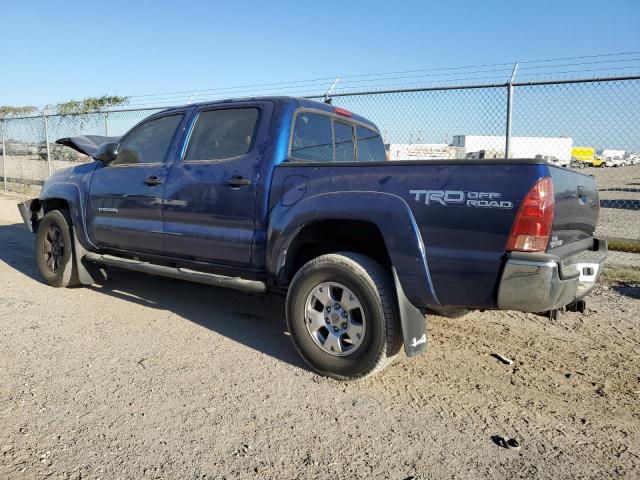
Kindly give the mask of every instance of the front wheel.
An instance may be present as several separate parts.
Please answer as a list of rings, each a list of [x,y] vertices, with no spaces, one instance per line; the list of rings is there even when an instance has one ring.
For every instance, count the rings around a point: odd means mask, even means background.
[[[50,285],[56,287],[66,287],[78,284],[77,268],[74,261],[74,252],[72,242],[71,218],[67,210],[52,210],[45,215],[39,223],[36,234],[36,257],[39,270],[44,280]]]
[[[363,255],[349,252],[339,252],[318,257],[305,264],[296,274],[290,286],[287,297],[287,322],[294,346],[308,365],[318,373],[341,380],[347,380],[365,377],[383,369],[400,350],[402,338],[394,297],[394,288],[389,274],[378,263]]]

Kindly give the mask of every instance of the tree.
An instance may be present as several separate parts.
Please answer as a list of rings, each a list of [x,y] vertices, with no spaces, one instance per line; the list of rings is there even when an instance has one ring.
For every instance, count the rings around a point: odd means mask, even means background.
[[[0,106],[0,119],[5,119],[5,118],[25,116],[29,114],[37,111],[37,108],[33,106],[23,106],[19,107],[11,106]]]
[[[91,113],[103,111],[115,106],[125,105],[128,101],[128,97],[104,95],[100,97],[90,97],[83,100],[72,100],[55,105],[53,108],[59,115],[85,115]]]

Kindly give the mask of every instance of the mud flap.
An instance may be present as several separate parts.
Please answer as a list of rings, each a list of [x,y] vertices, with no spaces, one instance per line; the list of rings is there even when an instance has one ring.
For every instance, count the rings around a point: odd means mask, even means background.
[[[426,319],[425,315],[408,300],[398,279],[395,268],[392,268],[394,281],[396,287],[398,307],[403,335],[405,352],[408,357],[419,355],[425,352],[427,348],[427,336]]]
[[[75,233],[75,229],[72,228],[73,234],[76,265],[79,282],[84,285],[101,284],[106,280],[107,276],[105,268],[97,265],[87,260],[85,257],[88,252],[79,242]]]

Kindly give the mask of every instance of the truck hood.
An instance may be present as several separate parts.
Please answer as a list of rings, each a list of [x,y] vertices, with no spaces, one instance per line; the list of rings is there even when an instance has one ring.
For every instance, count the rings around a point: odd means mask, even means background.
[[[93,157],[98,147],[104,143],[115,142],[119,141],[120,137],[101,136],[91,135],[85,135],[87,136],[67,137],[58,139],[55,143],[69,147],[83,154]]]

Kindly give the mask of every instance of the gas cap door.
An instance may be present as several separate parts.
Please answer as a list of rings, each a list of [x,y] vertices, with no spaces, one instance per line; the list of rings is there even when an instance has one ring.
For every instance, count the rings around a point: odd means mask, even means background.
[[[307,177],[300,175],[292,175],[284,178],[283,183],[283,192],[281,200],[281,204],[284,206],[289,206],[294,204],[305,196],[307,187]]]

